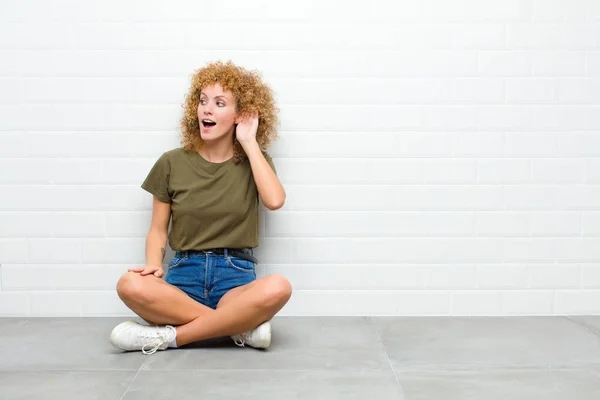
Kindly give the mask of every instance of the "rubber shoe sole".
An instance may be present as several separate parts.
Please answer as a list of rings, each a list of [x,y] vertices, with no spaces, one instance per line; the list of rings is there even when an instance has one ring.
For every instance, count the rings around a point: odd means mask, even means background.
[[[120,334],[129,329],[133,326],[138,325],[136,322],[132,321],[128,321],[121,323],[114,328],[111,333],[110,340],[111,343],[114,348],[124,351],[131,351],[133,350],[125,349],[119,347],[118,342],[118,338]]]

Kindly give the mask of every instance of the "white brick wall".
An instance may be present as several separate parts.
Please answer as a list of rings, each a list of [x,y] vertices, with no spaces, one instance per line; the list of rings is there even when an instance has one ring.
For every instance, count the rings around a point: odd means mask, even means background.
[[[3,0],[0,11],[0,316],[131,315],[115,295],[115,282],[127,268],[144,262],[144,239],[150,220],[151,196],[138,187],[161,152],[178,146],[177,125],[190,74],[208,61],[230,59],[248,68],[259,68],[276,93],[281,111],[281,139],[271,150],[289,196],[285,207],[277,212],[261,211],[260,274],[281,273],[290,278],[296,292],[282,313],[289,315],[471,315],[600,314],[600,2],[596,0],[384,0],[339,2],[335,0],[202,2],[197,0],[91,1]]]

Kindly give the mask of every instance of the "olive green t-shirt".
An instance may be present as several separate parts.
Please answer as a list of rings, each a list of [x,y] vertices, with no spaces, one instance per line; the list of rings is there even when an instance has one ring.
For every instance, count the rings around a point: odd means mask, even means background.
[[[154,165],[141,187],[155,196],[161,201],[171,204],[172,225],[168,237],[170,246],[174,251],[201,250],[215,248],[253,248],[258,246],[258,210],[259,198],[250,163],[247,159],[236,165],[233,158],[221,163],[209,162],[196,152],[178,148],[163,153]],[[276,169],[270,156],[265,152],[262,152],[275,174]]]

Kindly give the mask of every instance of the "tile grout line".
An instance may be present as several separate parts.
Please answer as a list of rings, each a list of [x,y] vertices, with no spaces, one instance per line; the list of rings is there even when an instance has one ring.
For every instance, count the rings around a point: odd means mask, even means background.
[[[128,385],[124,392],[120,398],[120,400],[123,400],[124,397],[139,374],[142,370],[143,366],[144,366],[148,359],[148,356],[146,356],[143,362],[140,366],[136,374]]]
[[[372,316],[368,316],[369,320],[372,327],[374,329],[380,344],[383,349],[385,355],[388,362],[390,368],[395,378],[402,397],[402,400],[406,400],[406,397],[402,387],[399,381],[398,377],[389,357],[387,350],[382,340],[378,330],[373,321]]]
[[[595,332],[597,331],[593,328],[587,325],[585,322],[579,321],[573,318],[573,316],[567,315],[565,316],[564,316],[567,320],[582,328],[595,337],[600,340],[600,332]]]

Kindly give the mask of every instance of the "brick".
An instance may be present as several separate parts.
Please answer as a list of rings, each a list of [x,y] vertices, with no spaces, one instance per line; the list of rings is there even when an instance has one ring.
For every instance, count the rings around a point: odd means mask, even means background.
[[[506,291],[502,293],[502,306],[503,314],[508,316],[533,315],[554,315],[554,293],[551,291],[520,291],[514,290],[512,291]]]
[[[556,299],[555,314],[571,315],[596,315],[600,314],[600,290],[557,290],[555,293]]]
[[[455,316],[466,315],[485,315],[487,316],[502,315],[502,301],[501,292],[489,290],[483,291],[472,290],[468,291],[452,291],[450,295],[451,297],[451,315]]]
[[[510,104],[551,104],[557,101],[555,91],[556,93],[556,82],[554,79],[524,78],[511,78],[506,80],[506,102]]]
[[[28,294],[24,293],[12,293],[2,292],[0,295],[0,316],[5,317],[20,317],[25,316],[30,314],[30,298]]]
[[[426,231],[423,216],[417,212],[392,213],[388,212],[299,212],[282,212],[266,214],[266,235],[270,237],[327,237],[332,236],[357,237],[423,236]]]
[[[530,275],[530,284],[532,288],[541,289],[568,288],[572,288],[572,289],[580,287],[582,268],[579,264],[527,264]],[[586,282],[588,279],[584,279]]]
[[[555,236],[559,237],[570,236],[581,236],[581,214],[578,212],[555,212],[551,213],[547,212],[537,212],[528,214],[528,234],[531,236],[541,237],[546,236]]]
[[[586,16],[587,2],[575,2],[575,3],[565,0],[533,0],[533,22],[581,22],[586,20]]]
[[[534,76],[554,77],[571,76],[585,76],[585,51],[534,51],[532,55],[533,71]]]
[[[528,277],[527,270],[521,265],[480,264],[476,266],[476,280],[479,289],[515,289],[526,288],[528,283]]]
[[[477,212],[475,215],[475,231],[477,236],[527,236],[528,224],[527,214],[520,212]]]
[[[314,264],[289,264],[283,265],[269,264],[264,266],[266,274],[281,274],[290,280],[294,291],[299,290],[395,290],[418,289],[424,287],[424,266],[420,265],[376,264],[330,264],[326,265]]]
[[[399,291],[365,290],[356,291],[308,290],[300,290],[295,293],[279,315],[310,316],[362,316],[366,315],[379,316],[420,316],[424,315],[437,316],[449,316],[448,292],[444,291],[403,290]]]
[[[445,265],[424,265],[419,268],[424,271],[426,288],[439,290],[442,289],[476,289],[475,270],[475,266],[471,264],[447,264]]]
[[[488,77],[510,77],[531,76],[533,67],[533,56],[530,51],[500,50],[482,50],[478,52],[478,75]]]
[[[529,182],[531,166],[530,161],[517,159],[496,159],[494,160],[478,160],[477,165],[478,182],[481,184],[510,184],[525,183]]]
[[[553,159],[551,160],[533,160],[531,163],[531,178],[532,182],[537,182],[545,184],[550,183],[564,184],[585,183],[585,160],[579,160]]]

